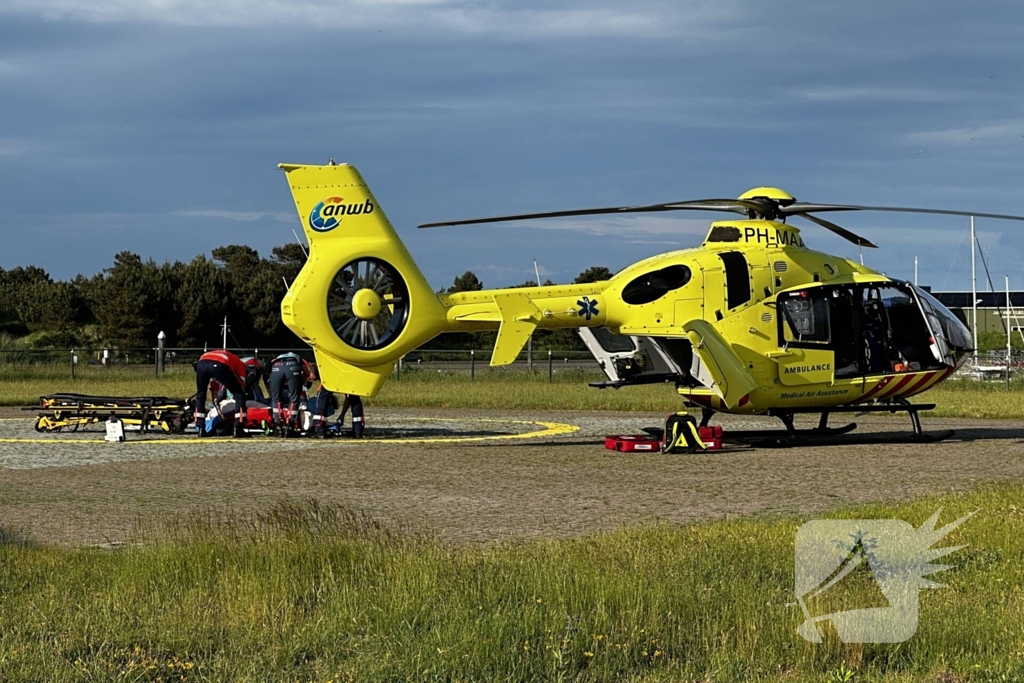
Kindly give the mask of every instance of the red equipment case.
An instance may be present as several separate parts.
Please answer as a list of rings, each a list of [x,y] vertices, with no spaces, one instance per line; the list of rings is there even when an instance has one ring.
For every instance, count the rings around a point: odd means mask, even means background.
[[[708,450],[718,450],[722,449],[722,438],[723,432],[721,426],[711,426],[707,427],[699,427],[698,431],[701,438]]]
[[[659,452],[661,449],[661,444],[659,440],[647,434],[640,435],[614,435],[606,436],[605,445],[607,449],[623,452]]]

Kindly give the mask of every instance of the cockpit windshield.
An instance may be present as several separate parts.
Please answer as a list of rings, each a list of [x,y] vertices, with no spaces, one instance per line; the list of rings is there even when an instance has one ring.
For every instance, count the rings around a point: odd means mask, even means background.
[[[910,285],[918,297],[925,312],[929,317],[929,322],[932,323],[931,317],[934,317],[946,338],[946,342],[953,349],[964,351],[973,349],[973,343],[971,334],[967,327],[959,320],[941,303],[926,291],[914,285]]]
[[[972,346],[970,333],[948,310],[926,292],[906,282],[892,280],[887,282],[875,282],[823,285],[780,293],[778,297],[779,346],[816,349],[835,352],[834,374],[837,378],[885,373],[939,369],[954,366]]]

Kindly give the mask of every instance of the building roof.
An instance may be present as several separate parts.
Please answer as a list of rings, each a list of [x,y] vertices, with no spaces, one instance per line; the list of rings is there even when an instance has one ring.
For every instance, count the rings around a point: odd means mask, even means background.
[[[937,299],[948,308],[954,308],[967,309],[972,307],[971,291],[963,292],[937,292],[931,291],[931,295]],[[977,295],[979,308],[987,308],[1006,309],[1006,292],[986,292],[978,291]],[[1024,309],[1024,291],[1010,291],[1010,297],[1011,307],[1017,309]]]

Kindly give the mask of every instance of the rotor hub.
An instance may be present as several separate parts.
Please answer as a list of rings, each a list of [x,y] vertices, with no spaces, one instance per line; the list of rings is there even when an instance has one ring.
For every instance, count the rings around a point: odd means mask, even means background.
[[[368,288],[364,288],[355,292],[352,302],[352,310],[355,316],[362,320],[372,320],[379,314],[383,306],[382,300],[379,294],[373,290]]]

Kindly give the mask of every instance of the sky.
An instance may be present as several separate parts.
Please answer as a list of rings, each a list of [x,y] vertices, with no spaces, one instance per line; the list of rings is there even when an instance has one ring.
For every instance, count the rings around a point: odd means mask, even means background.
[[[221,244],[246,243],[266,254],[301,228],[278,162],[324,163],[331,157],[357,166],[434,288],[471,268],[488,287],[532,279],[535,258],[544,278],[566,283],[589,266],[623,267],[655,253],[698,245],[715,215],[687,213],[545,221],[417,230],[417,223],[498,214],[736,196],[755,185],[781,186],[802,201],[930,207],[1022,215],[1024,164],[1024,4],[1001,0],[978,4],[942,0],[831,2],[703,0],[524,0],[0,0],[0,267],[37,264],[59,279],[97,273],[125,248],[159,261],[189,260]],[[854,213],[828,217],[881,245],[864,253],[865,263],[894,277],[912,278],[917,256],[921,282],[939,290],[970,289],[970,251],[966,218]],[[1024,289],[1024,223],[977,220],[978,233],[999,290],[1007,274],[1014,289]],[[858,248],[815,226],[801,226],[807,246],[856,259]]]

